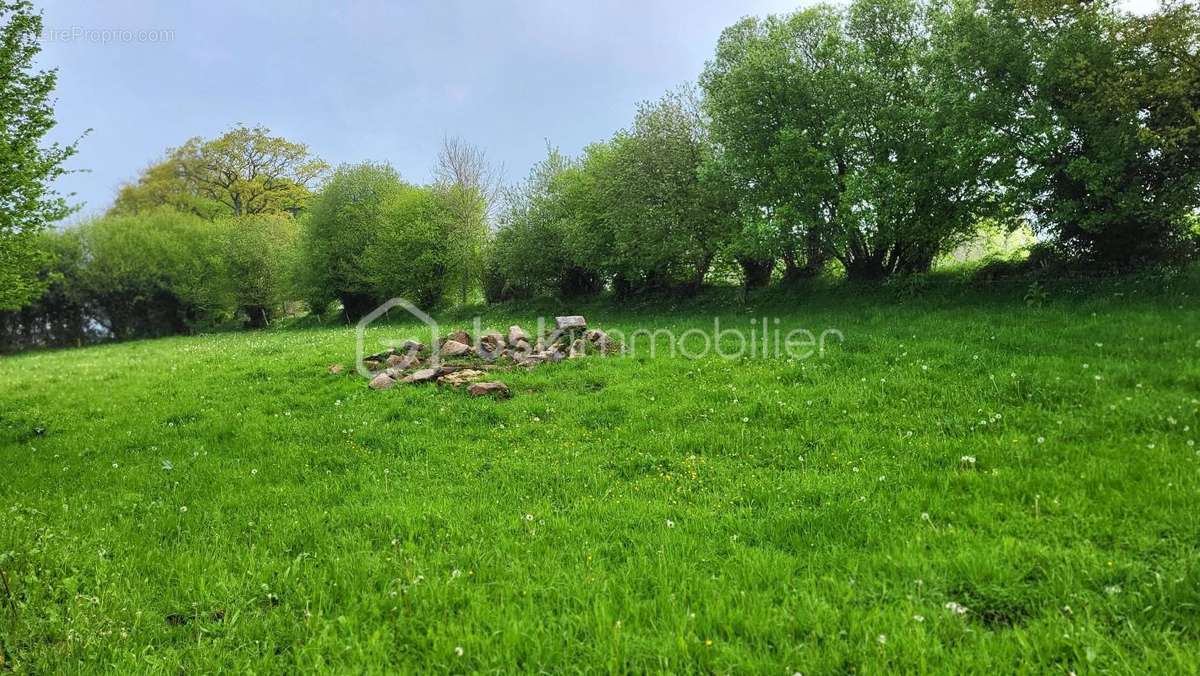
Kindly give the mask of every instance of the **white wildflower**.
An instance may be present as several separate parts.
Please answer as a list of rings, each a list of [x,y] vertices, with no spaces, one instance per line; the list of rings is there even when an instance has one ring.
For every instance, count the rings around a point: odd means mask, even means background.
[[[951,612],[956,615],[962,616],[968,613],[968,608],[954,601],[950,601],[945,604],[944,607]]]

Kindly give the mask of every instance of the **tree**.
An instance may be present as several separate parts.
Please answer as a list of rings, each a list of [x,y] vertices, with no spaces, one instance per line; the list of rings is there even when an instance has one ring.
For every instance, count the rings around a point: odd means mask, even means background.
[[[547,146],[547,157],[535,166],[526,180],[506,191],[504,209],[499,216],[498,228],[488,248],[485,294],[491,301],[526,298],[547,294],[570,298],[593,294],[603,289],[603,279],[591,255],[594,245],[578,227],[580,217],[586,210],[587,178],[581,162],[567,157],[553,147]],[[594,148],[590,148],[587,157],[594,157]]]
[[[789,272],[795,272],[800,254],[818,264],[826,253],[838,258],[851,278],[870,280],[929,269],[936,256],[972,232],[980,219],[1004,216],[1004,179],[1014,171],[1010,158],[998,156],[1000,135],[988,122],[986,109],[961,82],[969,76],[954,68],[940,45],[948,41],[941,16],[932,6],[909,0],[857,0],[843,10],[820,7],[766,20],[745,20],[725,32],[704,78],[718,140],[722,143],[748,204],[744,211],[752,225],[761,218],[770,224]]]
[[[723,150],[722,159],[735,184],[743,215],[743,230],[736,239],[745,277],[760,279],[776,257],[784,262],[784,279],[795,279],[822,269],[827,255],[826,239],[834,216],[830,207],[837,197],[832,143],[838,138],[828,134],[838,112],[839,90],[827,76],[826,66],[841,61],[840,15],[829,7],[819,7],[790,15],[744,19],[723,31],[714,57],[707,65],[701,79],[714,138]]]
[[[146,168],[136,182],[122,185],[113,204],[107,213],[114,216],[133,215],[154,211],[165,206],[181,212],[191,213],[210,220],[231,214],[229,208],[217,201],[203,196],[183,176],[178,162],[170,155]]]
[[[281,214],[257,214],[226,223],[223,259],[226,268],[224,278],[231,287],[231,292],[239,312],[245,316],[247,328],[261,328],[267,326],[283,307],[297,261],[298,226],[292,216]]]
[[[40,50],[39,38],[43,20],[26,0],[0,3],[0,166],[5,167],[0,173],[0,309],[15,309],[37,298],[48,283],[37,274],[47,264],[45,248],[38,246],[38,235],[51,223],[67,216],[73,210],[51,186],[55,179],[65,173],[64,162],[76,153],[77,143],[41,145],[45,136],[55,123],[50,97],[56,84],[56,71],[34,71],[33,62]]]
[[[434,189],[406,184],[391,166],[384,164],[365,163],[339,166],[316,198],[302,220],[301,284],[311,308],[318,313],[335,301],[341,302],[344,319],[353,322],[392,296],[401,296],[427,309],[436,307],[445,296],[452,254],[449,234],[455,223]]]
[[[958,51],[959,69],[978,74],[972,90],[990,95],[992,108],[1004,114],[995,124],[1009,144],[1004,153],[1020,162],[1021,170],[1011,184],[1033,214],[1035,228],[1081,258],[1109,266],[1129,266],[1170,255],[1188,235],[1187,220],[1200,204],[1200,74],[1200,11],[1192,3],[1167,3],[1148,17],[1125,14],[1111,0],[1082,3],[1059,0],[978,0],[962,13],[958,31],[976,44]]]
[[[442,202],[453,223],[451,234],[453,276],[458,288],[459,302],[465,304],[471,291],[482,274],[483,250],[489,233],[489,219],[501,187],[500,172],[488,162],[484,151],[456,137],[444,137],[434,171],[436,178],[435,187]]]
[[[686,87],[670,92],[658,101],[640,104],[632,129],[613,139],[613,156],[604,179],[607,203],[606,225],[611,229],[614,246],[608,257],[608,267],[615,274],[643,289],[683,287],[698,289],[735,223],[736,213],[724,198],[724,174],[713,170],[716,151],[709,138],[708,127],[693,87]]]
[[[224,243],[227,224],[205,220],[193,215],[163,208],[156,211],[134,216],[108,216],[87,222],[77,228],[83,249],[83,262],[79,269],[78,291],[89,307],[89,317],[104,327],[110,336],[120,339],[137,338],[189,333],[197,327],[211,325],[229,319],[235,306],[228,287]]]
[[[328,165],[312,155],[306,145],[270,135],[270,130],[261,126],[250,128],[239,125],[215,139],[192,138],[178,148],[168,150],[166,159],[148,168],[136,183],[122,188],[112,209],[113,214],[135,213],[165,205],[207,217],[222,214],[236,217],[266,213],[297,213],[305,207],[311,197],[311,188],[327,173]]]

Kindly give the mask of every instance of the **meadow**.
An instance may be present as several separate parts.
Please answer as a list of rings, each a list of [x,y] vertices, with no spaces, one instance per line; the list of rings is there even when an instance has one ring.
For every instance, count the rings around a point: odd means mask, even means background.
[[[721,289],[682,301],[501,304],[480,309],[485,324],[495,328],[576,312],[605,329],[704,329],[778,317],[782,328],[837,329],[845,336],[811,359],[670,356],[669,351],[573,361],[504,373],[514,397],[495,401],[428,385],[370,391],[360,377],[327,372],[355,358],[352,328],[298,322],[269,329],[111,344],[0,357],[0,621],[0,672],[341,671],[871,673],[890,671],[1073,673],[1196,673],[1200,668],[1200,318],[1196,310],[1200,274],[1065,282],[1042,289],[946,282],[918,293],[831,285],[765,290],[744,299]],[[444,328],[467,327],[469,311],[440,317]],[[400,320],[379,331],[412,329]]]

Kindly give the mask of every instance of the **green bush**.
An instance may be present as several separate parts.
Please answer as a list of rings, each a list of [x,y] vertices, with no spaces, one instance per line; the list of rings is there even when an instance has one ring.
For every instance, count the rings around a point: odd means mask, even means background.
[[[600,269],[609,240],[600,220],[602,206],[595,188],[596,172],[592,170],[598,146],[591,146],[581,162],[570,159],[551,148],[545,159],[536,164],[528,179],[508,194],[508,206],[500,217],[500,226],[488,247],[485,268],[485,294],[487,298],[502,300],[550,295],[569,299],[597,293],[605,286]]]
[[[290,215],[265,213],[226,221],[222,257],[226,270],[225,276],[238,311],[243,316],[247,326],[254,328],[266,326],[273,318],[281,313],[292,287],[291,276],[296,267],[298,248],[298,225]]]
[[[223,243],[229,225],[164,208],[142,215],[106,217],[88,222],[78,227],[86,262],[79,268],[78,293],[86,299],[95,319],[117,339],[187,333],[199,327],[227,320],[231,317],[235,304],[227,282]]]
[[[33,346],[77,346],[103,337],[93,322],[88,321],[88,304],[79,282],[84,259],[82,239],[77,229],[62,231],[49,231],[38,234],[37,253],[43,264],[37,275],[38,283],[44,287],[43,293],[32,302],[15,311],[0,311],[0,351],[10,352]]]
[[[340,302],[345,319],[352,322],[389,298],[399,295],[427,309],[441,304],[447,288],[447,272],[451,249],[449,219],[432,189],[404,183],[394,169],[385,164],[364,163],[339,167],[316,199],[302,223],[300,287],[311,308],[317,312],[335,302]]]

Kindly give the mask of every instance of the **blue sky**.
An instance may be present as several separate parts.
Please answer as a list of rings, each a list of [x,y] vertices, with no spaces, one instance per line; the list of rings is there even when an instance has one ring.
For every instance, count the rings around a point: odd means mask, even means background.
[[[85,204],[82,215],[104,211],[121,183],[135,178],[146,165],[191,136],[214,136],[235,123],[264,124],[280,135],[309,144],[315,153],[333,164],[369,160],[390,162],[409,180],[426,181],[443,134],[458,135],[484,148],[510,179],[520,179],[543,154],[547,140],[570,154],[630,123],[636,103],[698,76],[722,29],[744,15],[787,11],[798,6],[797,0],[606,0],[438,1],[350,2],[107,2],[56,0],[39,3],[46,27],[61,32],[44,41],[41,66],[59,68],[56,140],[69,140],[92,127],[71,167],[89,171],[63,177],[58,187]],[[71,35],[76,30],[174,31],[166,41],[100,42],[95,34]]]

